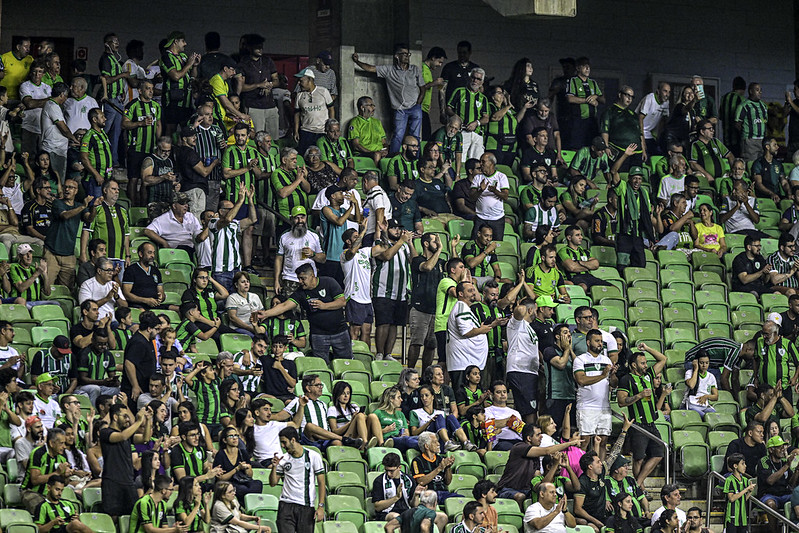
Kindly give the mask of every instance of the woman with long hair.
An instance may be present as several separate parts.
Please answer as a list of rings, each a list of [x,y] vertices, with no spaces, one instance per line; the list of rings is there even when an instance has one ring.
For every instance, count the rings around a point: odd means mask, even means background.
[[[243,533],[247,531],[255,531],[259,533],[271,533],[271,527],[260,525],[261,521],[259,517],[243,514],[236,496],[236,487],[228,481],[220,481],[216,483],[213,493],[214,494],[211,512],[210,533]]]
[[[212,337],[216,338],[223,333],[234,333],[233,329],[221,323],[218,311],[230,294],[225,287],[214,279],[208,269],[199,268],[194,270],[189,288],[185,290],[181,298],[182,302],[193,301],[197,303],[200,316],[195,322],[202,332],[207,332],[214,327],[218,328]]]
[[[418,444],[418,437],[410,436],[407,420],[401,409],[402,399],[400,388],[395,385],[383,391],[378,408],[368,416],[369,426],[382,428],[380,432],[376,435],[379,446],[394,447],[403,452],[410,448],[416,448]]]
[[[101,419],[95,422],[94,425],[92,435],[92,441],[94,442],[94,446],[87,451],[87,461],[94,479],[101,479],[104,464],[104,460],[99,439],[99,430],[109,425],[107,421]]]
[[[209,491],[203,495],[200,483],[192,476],[184,476],[178,483],[178,494],[174,504],[174,508],[176,520],[182,523],[188,527],[188,533],[202,533],[204,530],[204,524],[209,524],[211,520],[211,516],[210,512],[213,493]]]
[[[497,160],[497,164],[509,166],[513,164],[517,151],[517,130],[518,124],[522,119],[528,107],[516,107],[511,102],[510,95],[500,86],[496,86],[489,89],[487,93],[489,100],[488,108],[489,120],[486,130],[485,150],[492,152]]]
[[[221,412],[227,414],[220,417],[220,422],[225,426],[232,424],[232,418],[229,413],[235,413],[238,409],[247,407],[247,396],[242,390],[238,382],[232,379],[224,379],[219,387],[220,395],[222,401]]]
[[[450,163],[442,158],[441,147],[436,142],[428,142],[423,149],[423,154],[421,160],[428,158],[436,163],[436,173],[433,179],[439,179],[445,182],[451,189],[453,185],[453,179],[456,177]]]
[[[162,438],[167,438],[169,435],[169,430],[167,424],[169,420],[169,412],[166,404],[158,400],[153,400],[147,404],[153,410],[152,432],[151,441],[157,441]]]
[[[409,419],[410,435],[418,436],[427,431],[435,433],[441,442],[443,451],[448,452],[463,448],[468,451],[475,451],[477,446],[469,441],[457,418],[452,414],[445,415],[443,411],[435,409],[432,388],[429,384],[420,386],[419,391],[422,407],[413,410]],[[457,442],[451,439],[450,434],[457,438]]]
[[[562,193],[559,200],[565,211],[567,218],[564,222],[566,224],[577,224],[582,230],[585,235],[590,228],[590,224],[598,199],[597,195],[589,200],[586,195],[588,187],[588,181],[586,177],[582,176],[577,176],[572,178],[567,190]]]
[[[465,385],[459,390],[454,390],[458,414],[461,418],[465,417],[468,409],[475,406],[479,406],[484,408],[491,405],[491,395],[490,391],[483,391],[480,387],[482,376],[480,368],[475,365],[468,365],[464,371],[465,381]]]
[[[36,196],[32,186],[37,179],[41,179],[46,180],[49,185],[53,199],[59,198],[63,198],[62,182],[62,178],[51,164],[51,159],[49,153],[42,150],[37,153],[33,166],[30,165],[30,158],[23,155],[22,162],[28,178],[24,180],[23,188],[30,193],[34,199]]]
[[[703,203],[698,206],[698,211],[701,221],[689,227],[689,230],[694,241],[694,246],[701,250],[711,252],[721,258],[727,250],[725,238],[725,233],[723,227],[715,223],[713,219],[714,212],[711,206],[707,203]]]
[[[435,408],[458,417],[458,412],[454,392],[452,388],[444,383],[444,372],[442,366],[436,364],[428,367],[424,370],[422,378],[422,383],[430,385],[434,396],[435,404]]]
[[[136,485],[139,498],[151,493],[154,488],[154,478],[158,475],[161,468],[161,461],[159,453],[154,450],[147,450],[142,454],[141,463],[141,471],[139,476],[136,480]]]
[[[661,149],[664,154],[668,152],[668,146],[671,144],[680,144],[687,153],[690,137],[699,119],[698,112],[696,108],[697,99],[693,87],[689,86],[685,86],[682,91],[679,99],[671,114],[670,118],[666,124],[661,140]]]
[[[252,455],[255,446],[254,437],[254,419],[252,412],[249,408],[241,408],[236,410],[234,417],[235,426],[239,433],[239,447],[243,450]]]
[[[629,363],[633,353],[629,345],[627,337],[624,333],[617,329],[610,333],[617,340],[618,352],[617,362],[618,366],[617,375],[620,379],[630,373]]]
[[[680,529],[679,520],[676,510],[670,509],[665,509],[659,517],[657,521],[652,528],[652,533],[678,533]]]
[[[238,498],[243,501],[245,493],[260,493],[263,485],[261,481],[252,479],[253,471],[250,462],[250,455],[239,447],[240,434],[234,426],[227,426],[219,434],[219,449],[214,458],[213,467],[221,467],[226,472],[216,477],[218,480],[229,481],[235,486]]]
[[[231,325],[237,333],[245,334],[251,337],[256,333],[255,326],[251,321],[251,316],[264,309],[260,298],[257,294],[249,292],[250,288],[250,278],[247,272],[240,271],[235,274],[233,278],[233,287],[235,291],[229,295],[226,301],[227,312]]]
[[[510,101],[516,109],[520,110],[524,108],[529,109],[537,104],[539,97],[539,89],[537,83],[531,78],[534,72],[534,68],[530,59],[526,57],[522,57],[514,64],[510,78],[505,83],[505,88],[508,92]]]
[[[367,427],[367,418],[359,406],[351,401],[352,395],[352,388],[350,384],[344,381],[337,381],[333,388],[332,395],[333,400],[327,412],[327,416],[331,432],[344,437],[359,438],[364,442],[364,450],[375,446],[379,440],[374,435],[369,439],[370,429],[372,433],[382,433],[382,428],[373,424],[372,428]]]
[[[210,432],[206,425],[200,422],[196,412],[196,408],[192,402],[188,401],[183,401],[178,406],[178,423],[174,425],[171,431],[171,436],[179,436],[178,427],[181,422],[190,422],[198,426],[200,430],[200,443],[204,446],[205,450],[211,454],[216,453],[212,441]]]
[[[612,501],[614,514],[607,519],[606,526],[609,532],[616,533],[641,533],[643,529],[637,519],[633,516],[632,511],[633,505],[632,496],[626,492],[620,492],[612,497]]]

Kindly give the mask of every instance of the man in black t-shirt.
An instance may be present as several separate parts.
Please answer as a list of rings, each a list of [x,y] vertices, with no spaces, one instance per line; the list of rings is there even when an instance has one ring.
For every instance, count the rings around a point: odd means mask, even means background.
[[[751,292],[757,295],[772,292],[768,281],[768,277],[773,268],[760,253],[761,249],[761,240],[747,235],[744,241],[745,251],[738,254],[733,261],[732,266],[732,289],[736,292]]]
[[[131,438],[143,424],[146,426],[152,423],[153,412],[148,406],[138,412],[134,423],[131,411],[123,403],[117,403],[112,405],[109,412],[110,424],[99,431],[99,436],[104,464],[102,476],[103,512],[114,517],[130,514],[137,499],[137,494],[134,482],[134,475]]]
[[[295,271],[301,287],[291,295],[288,300],[259,314],[261,320],[279,315],[298,308],[304,311],[309,320],[312,355],[321,358],[329,363],[330,359],[329,353],[332,347],[334,358],[352,359],[352,348],[349,330],[344,314],[346,303],[342,288],[332,277],[317,277],[311,264],[307,263],[299,266]]]
[[[548,133],[546,129],[542,127],[537,127],[531,134],[534,144],[531,146],[526,146],[523,151],[520,165],[522,172],[523,182],[530,183],[533,179],[531,173],[531,169],[543,164],[548,169],[548,175],[553,181],[557,181],[557,174],[556,169],[557,159],[557,155],[555,151],[547,147],[548,141]]]
[[[585,520],[589,525],[593,525],[596,530],[604,527],[603,523],[608,515],[606,508],[606,495],[604,483],[605,469],[603,464],[596,452],[592,450],[582,456],[579,463],[583,473],[579,476],[580,490],[574,497],[574,515]]]
[[[420,351],[423,345],[422,368],[428,368],[432,363],[437,347],[434,331],[436,296],[437,287],[443,276],[445,261],[440,258],[444,247],[436,233],[426,233],[421,237],[422,254],[411,260],[412,291],[410,301],[410,310],[408,322],[411,333],[410,346],[408,354],[408,368],[415,368]]]
[[[780,328],[780,336],[785,337],[795,342],[799,334],[799,294],[794,294],[789,297],[789,308],[785,312],[781,313],[782,321]]]
[[[180,177],[180,191],[189,194],[189,210],[199,221],[206,205],[206,197],[208,193],[208,178],[221,163],[221,159],[217,158],[212,161],[210,159],[202,160],[196,149],[198,136],[195,128],[187,127],[181,130],[184,146],[173,146],[173,155],[175,159],[175,165]]]
[[[746,463],[746,474],[751,477],[756,477],[758,466],[761,458],[767,456],[767,451],[764,442],[764,427],[762,423],[753,420],[747,424],[742,437],[731,441],[727,449],[724,464],[726,470],[727,460],[733,453],[740,453],[745,457]]]
[[[136,307],[148,309],[159,308],[164,298],[164,292],[160,270],[155,265],[155,246],[149,242],[144,242],[136,249],[140,260],[124,270],[122,287],[123,295],[130,307]]]
[[[144,311],[139,318],[139,328],[126,344],[124,355],[124,364],[121,390],[127,394],[130,406],[135,409],[138,396],[144,392],[143,387],[148,385],[149,379],[156,371],[156,357],[155,348],[152,342],[156,334],[156,330],[160,325],[160,320],[152,311]]]
[[[465,162],[464,167],[466,171],[466,175],[455,182],[452,189],[449,193],[449,198],[453,213],[467,220],[474,220],[476,213],[476,201],[471,198],[471,185],[475,176],[481,173],[481,168],[480,161],[475,158],[470,158]]]
[[[263,373],[260,380],[261,391],[268,395],[283,400],[286,404],[295,398],[293,391],[297,381],[297,375],[296,364],[292,361],[284,358],[284,354],[289,343],[288,337],[284,335],[276,335],[272,340],[271,353],[265,353],[269,346],[264,335],[255,335],[253,338],[251,351],[254,356],[259,358]]]
[[[394,453],[390,453],[385,455],[382,461],[384,472],[374,480],[371,493],[375,508],[376,520],[390,521],[403,512],[418,505],[419,495],[423,487],[417,484],[413,478],[402,472],[400,456]]]

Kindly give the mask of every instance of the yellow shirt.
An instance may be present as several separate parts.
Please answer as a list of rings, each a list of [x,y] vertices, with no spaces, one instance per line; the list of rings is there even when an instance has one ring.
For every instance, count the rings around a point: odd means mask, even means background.
[[[225,124],[227,127],[226,116],[226,111],[219,98],[223,96],[227,97],[229,93],[229,87],[227,82],[218,74],[215,74],[209,81],[214,96],[219,117]]]
[[[18,59],[14,56],[13,52],[9,51],[1,56],[5,74],[2,80],[0,80],[0,85],[7,88],[7,95],[10,100],[19,99],[19,87],[25,80],[28,74],[30,67],[33,62],[33,57],[29,55],[22,59]]]
[[[721,245],[721,239],[725,236],[723,228],[719,224],[714,224],[709,227],[700,222],[696,224],[697,235],[696,244],[697,246],[701,245],[705,249],[716,251],[720,249]]]

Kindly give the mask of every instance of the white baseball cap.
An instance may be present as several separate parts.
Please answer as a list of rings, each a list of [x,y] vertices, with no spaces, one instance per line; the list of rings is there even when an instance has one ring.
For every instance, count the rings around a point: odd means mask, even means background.
[[[775,323],[779,326],[783,325],[782,324],[783,318],[779,313],[773,312],[769,314],[768,313],[767,320]]]

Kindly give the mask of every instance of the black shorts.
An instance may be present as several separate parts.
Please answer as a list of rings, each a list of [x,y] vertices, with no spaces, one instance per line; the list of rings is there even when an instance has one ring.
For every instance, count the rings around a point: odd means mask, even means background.
[[[104,513],[112,516],[119,516],[131,514],[134,504],[138,498],[137,491],[134,484],[125,485],[104,479],[101,485],[103,500],[102,504]]]
[[[315,511],[314,507],[300,505],[283,501],[279,501],[276,525],[279,531],[302,533],[314,533],[315,521]]]
[[[149,154],[137,152],[132,149],[128,149],[127,156],[127,170],[129,179],[139,179],[141,176],[141,167],[144,160]]]
[[[192,113],[192,109],[174,106],[162,107],[162,119],[165,124],[175,124],[183,126],[190,120]]]
[[[407,324],[409,308],[407,301],[400,301],[387,298],[373,298],[373,304],[376,326],[389,325],[403,326]]]
[[[538,375],[529,373],[517,372],[506,372],[506,382],[513,395],[514,407],[523,417],[537,412],[538,386]]]
[[[364,324],[372,324],[374,320],[374,312],[372,304],[364,304],[351,299],[347,301],[346,308],[346,317],[351,326],[360,326]]]
[[[636,462],[645,458],[664,457],[664,452],[663,447],[661,443],[651,439],[645,434],[639,431],[632,429],[628,437],[630,442],[633,458]],[[658,428],[652,423],[650,424],[639,424],[640,427],[656,435],[659,435]]]

